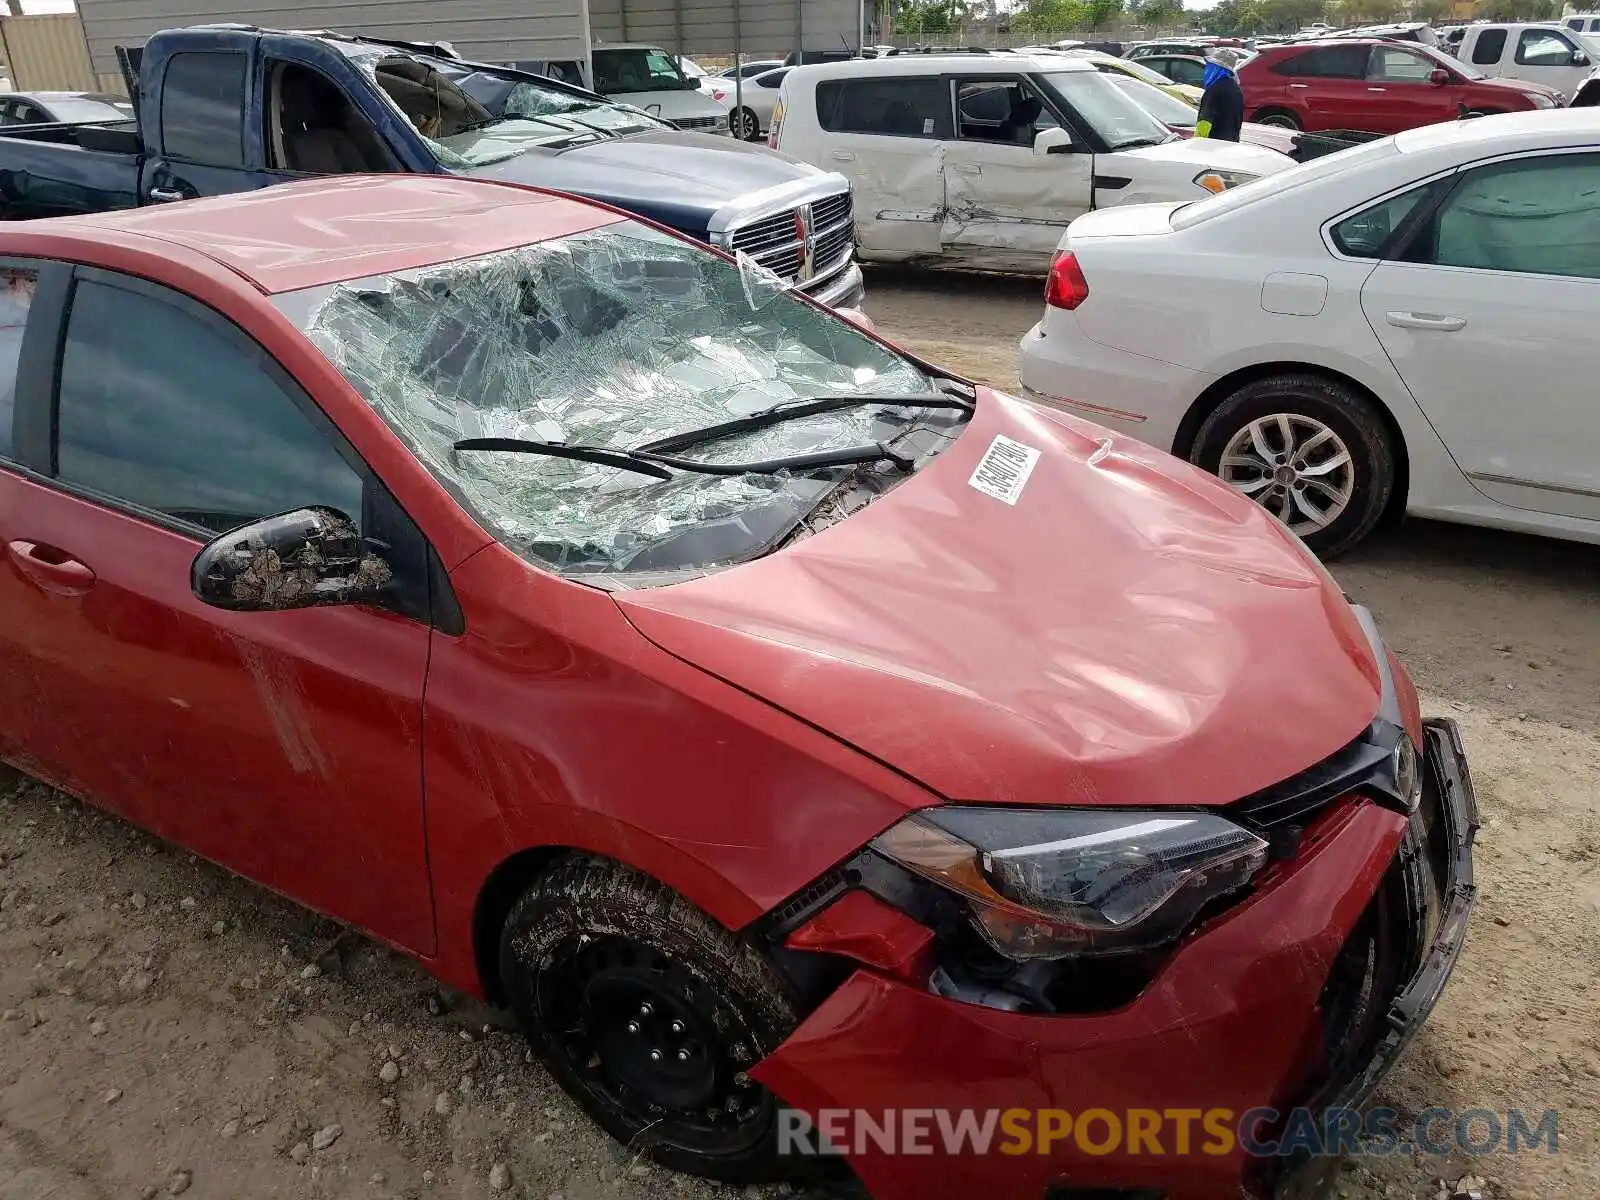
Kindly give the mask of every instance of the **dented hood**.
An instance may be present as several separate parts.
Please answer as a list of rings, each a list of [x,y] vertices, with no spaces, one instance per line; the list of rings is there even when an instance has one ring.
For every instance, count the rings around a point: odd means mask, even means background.
[[[1376,662],[1350,607],[1313,559],[1263,511],[1193,467],[1086,422],[984,391],[976,415],[957,443],[915,476],[859,513],[767,557],[683,584],[621,593],[615,598],[637,629],[658,646],[792,713],[952,799],[1038,804],[1211,805],[1226,803],[1305,769],[1359,735],[1377,711],[1380,686]],[[968,482],[998,433],[1040,452],[1014,505],[983,492]]]

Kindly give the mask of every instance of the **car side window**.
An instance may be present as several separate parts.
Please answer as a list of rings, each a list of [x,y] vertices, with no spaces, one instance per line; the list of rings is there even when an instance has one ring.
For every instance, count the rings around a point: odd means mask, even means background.
[[[1600,153],[1576,153],[1511,160],[1467,171],[1406,257],[1411,261],[1441,265],[1600,280],[1600,235],[1596,231],[1595,209],[1600,200]]]
[[[1475,64],[1490,65],[1498,63],[1503,55],[1508,31],[1502,29],[1481,30],[1472,48],[1471,62]]]
[[[30,269],[0,268],[0,458],[11,459],[14,455],[13,423],[19,364],[23,337],[37,282],[37,272]]]
[[[1369,80],[1380,82],[1405,83],[1428,83],[1436,64],[1432,60],[1406,50],[1381,46],[1373,52],[1368,75]]]
[[[363,476],[341,455],[330,434],[301,409],[263,351],[230,328],[146,292],[80,279],[73,292],[61,367],[58,400],[57,479],[219,534],[260,517],[315,504],[332,506],[361,523]]]
[[[1005,80],[955,80],[955,97],[959,137],[964,140],[977,140],[1031,146],[1040,117],[1046,110],[1037,92],[1024,80],[1009,79]]]
[[[1520,33],[1515,53],[1515,62],[1520,65],[1555,67],[1571,67],[1575,48],[1562,34],[1548,30],[1528,29]]]
[[[1381,256],[1408,217],[1428,193],[1431,185],[1423,185],[1373,205],[1337,223],[1330,231],[1333,242],[1339,251],[1351,257],[1376,258]]]
[[[1205,72],[1204,65],[1180,57],[1166,61],[1167,69],[1163,73],[1176,82],[1196,86],[1201,86]]]
[[[1275,74],[1302,77],[1336,79],[1361,79],[1365,73],[1370,52],[1365,45],[1324,47],[1307,51],[1276,64],[1272,69]]]
[[[168,157],[215,167],[241,167],[243,163],[243,114],[245,110],[246,57],[240,52],[188,52],[174,55],[169,61],[162,87],[161,126],[163,153]]]
[[[764,74],[756,81],[759,86],[765,89],[774,89],[779,88],[788,73],[788,69],[781,69]]]
[[[952,138],[951,110],[948,85],[937,76],[918,77],[886,76],[824,80],[816,85],[817,114],[820,126],[827,131],[907,137]]]

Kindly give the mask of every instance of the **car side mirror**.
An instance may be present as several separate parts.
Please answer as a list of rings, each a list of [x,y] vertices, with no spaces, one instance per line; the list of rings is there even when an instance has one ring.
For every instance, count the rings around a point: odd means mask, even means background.
[[[851,307],[833,309],[836,315],[866,332],[876,334],[875,324],[868,315],[858,308]]]
[[[1442,68],[1435,68],[1430,72],[1429,81],[1433,86],[1443,86],[1448,85],[1451,81],[1451,76],[1449,72]]]
[[[1574,51],[1571,60],[1571,65],[1575,67],[1586,67],[1590,65],[1591,61],[1587,55],[1580,51]]]
[[[192,564],[191,585],[196,598],[213,607],[236,611],[274,611],[374,602],[382,597],[394,573],[375,545],[362,538],[353,521],[340,510],[317,505],[254,521],[215,538],[202,549]]]
[[[1073,153],[1075,149],[1070,133],[1065,129],[1058,127],[1051,127],[1040,131],[1034,138],[1033,153],[1038,156]]]

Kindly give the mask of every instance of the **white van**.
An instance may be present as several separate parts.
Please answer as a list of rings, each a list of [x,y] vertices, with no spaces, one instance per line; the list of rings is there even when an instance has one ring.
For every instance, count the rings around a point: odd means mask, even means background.
[[[1078,58],[1008,55],[898,56],[790,69],[780,91],[767,145],[796,158],[848,176],[854,188],[859,258],[871,261],[907,261],[968,269],[1045,273],[1067,223],[1090,209],[1130,203],[1195,199],[1294,165],[1289,156],[1263,147],[1177,136],[1094,67]]]
[[[1557,90],[1570,100],[1593,69],[1600,52],[1600,44],[1589,40],[1587,35],[1547,22],[1475,24],[1466,28],[1459,46],[1452,51],[1457,59],[1491,77],[1516,79],[1543,84]]]

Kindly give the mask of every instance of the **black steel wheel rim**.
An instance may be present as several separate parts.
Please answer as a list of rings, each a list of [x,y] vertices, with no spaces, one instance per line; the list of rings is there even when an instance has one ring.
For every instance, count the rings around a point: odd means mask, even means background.
[[[753,1146],[769,1132],[776,1111],[773,1096],[744,1073],[756,1060],[756,1040],[741,1014],[710,987],[657,950],[621,936],[579,934],[558,947],[540,977],[536,994],[537,1016],[553,1054],[596,1103],[639,1125],[650,1140],[706,1154],[733,1154]]]

